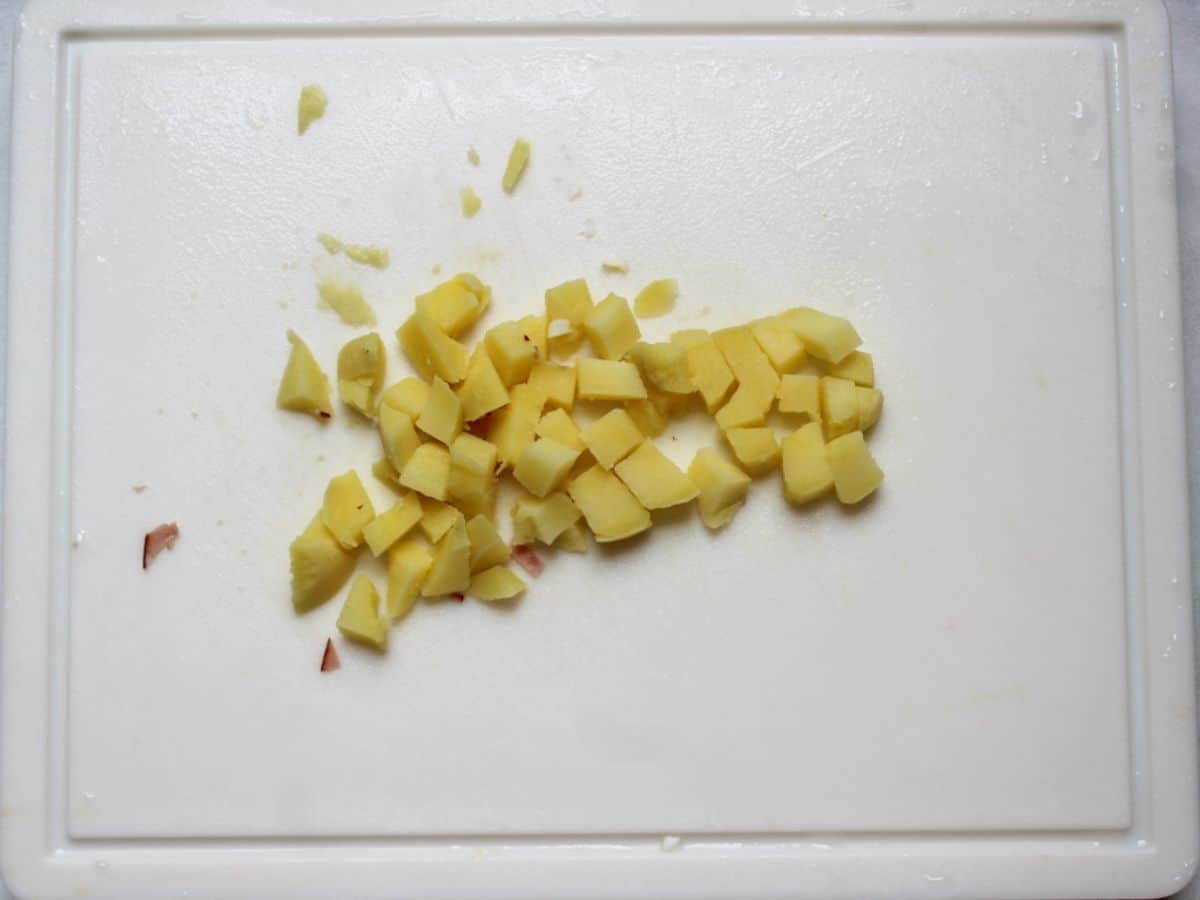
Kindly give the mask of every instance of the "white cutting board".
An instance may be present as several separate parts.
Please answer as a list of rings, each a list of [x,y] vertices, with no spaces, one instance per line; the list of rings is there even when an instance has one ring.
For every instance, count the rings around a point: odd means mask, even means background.
[[[730,3],[231,2],[189,6],[49,0],[25,13],[17,52],[3,624],[3,874],[19,897],[1086,897],[1160,895],[1183,883],[1196,860],[1196,786],[1167,20],[1157,2],[1058,2]],[[296,618],[288,601],[287,544],[316,508],[329,476],[379,456],[374,434],[342,415],[328,428],[272,408],[289,326],[307,337],[327,369],[352,330],[315,305],[318,274],[345,270],[313,241],[318,230],[392,249],[388,270],[355,272],[388,340],[434,267],[478,272],[496,291],[494,320],[539,309],[543,288],[574,276],[629,296],[652,277],[677,276],[683,293],[675,315],[646,325],[653,338],[681,327],[718,327],[805,301],[852,317],[875,355],[888,406],[871,442],[888,478],[877,499],[853,515],[829,505],[793,512],[766,478],[731,527],[717,536],[678,516],[629,549],[556,559],[511,613],[474,603],[425,605],[394,631],[385,657],[341,644],[342,670],[316,671],[339,604]],[[532,140],[534,161],[514,197],[497,186],[507,148],[518,134]],[[295,98],[308,81],[327,89],[330,111],[301,139],[295,134]],[[162,520],[181,524],[182,541],[143,573],[140,536]],[[456,209],[461,184],[480,191],[484,211],[469,222]],[[610,257],[630,263],[627,277],[600,274]],[[667,447],[679,458],[693,449],[691,432]]]

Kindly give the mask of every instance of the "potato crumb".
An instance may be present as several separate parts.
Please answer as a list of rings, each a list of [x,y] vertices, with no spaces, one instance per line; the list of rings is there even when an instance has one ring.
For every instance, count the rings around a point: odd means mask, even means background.
[[[320,299],[319,305],[326,306],[336,312],[343,322],[350,325],[373,325],[377,322],[374,310],[364,299],[356,285],[341,284],[326,280],[318,284]]]
[[[467,154],[467,158],[470,164],[474,166],[478,166],[480,162],[480,158],[478,153],[475,148],[472,146],[468,148]]]
[[[337,238],[327,233],[318,233],[317,240],[330,255],[339,253],[343,248],[343,243]]]
[[[480,209],[482,204],[481,200],[471,186],[466,186],[460,189],[460,201],[462,213],[465,217],[472,218]]]
[[[298,134],[303,135],[313,121],[322,118],[326,110],[328,99],[326,94],[320,86],[313,84],[309,84],[302,87],[298,105]]]
[[[511,194],[522,178],[529,161],[531,148],[529,142],[519,137],[515,142],[509,156],[502,180],[502,186],[505,192]]]
[[[662,316],[668,313],[674,308],[678,293],[677,282],[673,279],[662,279],[650,283],[636,296],[634,304],[635,314],[641,318]]]
[[[612,260],[602,262],[602,270],[609,273],[625,274],[629,272],[628,264],[622,261]]]
[[[386,268],[390,262],[390,252],[385,248],[368,245],[349,244],[345,248],[346,256],[353,261],[361,264],[368,265],[381,269]]]

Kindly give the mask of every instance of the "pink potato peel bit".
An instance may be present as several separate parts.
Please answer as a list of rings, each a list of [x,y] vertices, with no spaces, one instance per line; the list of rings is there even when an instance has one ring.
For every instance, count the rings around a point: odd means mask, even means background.
[[[181,532],[176,523],[166,523],[158,526],[144,536],[142,566],[145,570],[163,549],[172,549]]]

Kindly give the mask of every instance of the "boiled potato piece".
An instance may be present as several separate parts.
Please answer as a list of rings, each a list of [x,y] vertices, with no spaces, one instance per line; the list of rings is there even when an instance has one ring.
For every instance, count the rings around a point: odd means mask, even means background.
[[[808,353],[817,358],[834,363],[840,362],[861,344],[861,339],[850,322],[844,318],[824,313],[808,307],[798,307],[784,312],[780,317],[802,340]]]
[[[457,393],[462,404],[464,421],[471,422],[509,403],[509,391],[493,365],[484,345],[480,344],[472,351],[466,377],[458,389]]]
[[[505,566],[498,565],[473,575],[466,593],[481,600],[491,602],[513,599],[522,593],[526,587],[525,583]]]
[[[537,425],[541,418],[546,396],[539,390],[526,384],[518,384],[511,389],[509,405],[498,411],[489,431],[489,439],[497,448],[499,460],[507,466],[515,465],[525,447],[534,440]]]
[[[778,373],[782,374],[794,372],[802,366],[807,356],[804,346],[798,335],[777,318],[772,317],[754,322],[750,328],[755,339]]]
[[[634,301],[634,311],[639,318],[655,317],[665,315],[673,309],[679,292],[677,282],[673,279],[662,279],[651,282],[639,292]]]
[[[491,567],[505,563],[510,558],[510,548],[500,535],[491,519],[483,515],[476,515],[467,522],[467,531],[470,544],[470,556],[469,563],[472,574]]]
[[[570,412],[574,405],[576,389],[577,371],[574,366],[564,366],[553,362],[539,361],[533,366],[528,379],[528,384],[544,393],[546,397],[546,404],[550,409],[559,408]]]
[[[379,611],[380,598],[377,589],[368,577],[360,575],[355,580],[341,610],[336,623],[339,630],[346,638],[381,650],[387,647],[387,625]]]
[[[773,430],[767,427],[745,427],[726,430],[724,435],[740,465],[751,475],[760,475],[778,467],[781,452],[779,443]]]
[[[547,545],[553,544],[566,530],[579,521],[582,515],[581,511],[566,493],[556,492],[542,499],[527,497],[519,499],[511,509],[514,529],[514,543],[528,543],[535,540]]]
[[[435,377],[425,406],[415,423],[416,427],[431,437],[448,446],[454,441],[463,429],[464,414],[461,400],[440,377]]]
[[[836,495],[842,504],[856,504],[871,494],[883,481],[883,474],[872,456],[861,431],[854,431],[831,440],[825,447],[825,455],[832,474]]]
[[[624,408],[640,432],[647,437],[656,437],[664,433],[669,423],[668,408],[661,400],[662,395],[657,392],[650,392],[650,396],[643,400],[625,401]]]
[[[581,326],[595,306],[585,279],[581,278],[562,283],[545,291],[545,313],[548,321],[560,320]]]
[[[874,386],[875,377],[873,359],[870,353],[860,351],[853,351],[839,362],[830,366],[828,372],[830,376],[849,380],[860,386],[869,388]]]
[[[408,461],[421,443],[421,439],[416,430],[413,420],[408,414],[381,402],[379,409],[379,426],[381,441],[388,461],[397,472],[402,472]]]
[[[319,85],[313,84],[303,85],[298,102],[298,134],[303,135],[314,121],[323,117],[327,107],[328,101],[327,95]]]
[[[826,457],[825,444],[820,423],[810,422],[781,441],[781,453],[784,483],[784,492],[787,499],[796,504],[807,503],[827,493],[833,486],[833,475]]]
[[[521,179],[529,162],[531,151],[530,143],[521,138],[517,138],[510,152],[502,179],[502,187],[506,193],[511,194]]]
[[[819,382],[818,376],[809,374],[784,374],[777,393],[779,411],[785,413],[806,414],[814,421],[821,421]]]
[[[650,528],[652,521],[649,513],[638,501],[621,480],[601,466],[595,465],[572,480],[568,488],[568,493],[582,513],[597,542],[612,542],[629,538]]]
[[[288,330],[287,338],[292,347],[278,391],[276,402],[278,407],[285,410],[307,413],[319,419],[328,419],[332,417],[332,405],[327,381],[306,343],[295,332]]]
[[[321,520],[342,546],[349,550],[361,545],[363,538],[363,529],[375,516],[373,506],[356,472],[351,470],[330,480],[325,491],[321,514]]]
[[[824,375],[819,382],[819,388],[821,403],[821,415],[826,441],[858,428],[858,404],[855,384],[851,381]]]
[[[401,472],[400,483],[404,486],[434,500],[445,501],[447,497],[450,468],[450,453],[444,446],[434,443],[423,443],[415,450]]]
[[[709,412],[712,413],[723,405],[734,388],[736,380],[727,362],[708,332],[701,330],[686,330],[672,334],[671,341],[685,348],[690,380],[701,395]]]
[[[517,482],[536,497],[544,497],[555,489],[562,483],[581,454],[580,450],[554,440],[545,438],[538,438],[524,448],[513,470],[513,475]]]
[[[724,431],[734,428],[758,426],[762,425],[773,401],[773,395],[769,398],[764,399],[761,393],[740,384],[730,399],[716,414],[715,418],[718,426]]]
[[[642,506],[650,510],[666,508],[689,502],[698,496],[699,491],[689,478],[650,441],[645,441],[625,459],[615,465],[614,470],[617,475],[633,493]]]
[[[456,338],[478,321],[487,304],[483,298],[487,289],[480,284],[482,291],[473,290],[471,285],[461,280],[461,275],[436,285],[432,290],[415,297],[414,305],[417,312],[427,317],[443,332],[451,338]]]
[[[354,326],[368,326],[375,325],[377,320],[373,309],[364,299],[358,287],[354,285],[326,279],[318,283],[317,287],[320,300],[318,305],[328,308],[334,311],[344,323]]]
[[[607,360],[620,360],[641,337],[640,329],[627,301],[614,294],[609,294],[606,298],[594,307],[583,322],[583,328],[597,356]]]
[[[579,359],[577,363],[578,395],[581,399],[600,400],[616,400],[645,399],[648,395],[635,364],[623,361],[595,359]]]
[[[447,493],[452,500],[460,504],[464,502],[480,502],[493,486],[498,454],[496,446],[488,441],[470,434],[464,433],[458,436],[450,448],[450,471],[447,484]]]
[[[485,336],[485,344],[487,352],[498,374],[507,387],[527,380],[537,357],[537,351],[533,342],[518,322],[504,322],[490,329]]]
[[[686,349],[677,343],[646,343],[640,341],[630,348],[627,356],[638,368],[645,382],[652,387],[665,392],[683,394],[691,394],[696,390],[690,375]]]
[[[876,424],[880,416],[883,403],[883,394],[876,388],[856,387],[855,394],[858,413],[858,426],[860,431],[866,431]]]
[[[420,501],[422,512],[420,520],[420,527],[425,536],[430,542],[435,543],[441,539],[454,525],[458,520],[464,518],[463,513],[454,506],[425,498]]]
[[[319,513],[289,546],[292,586],[292,601],[296,613],[305,612],[319,606],[339,591],[353,572],[357,556],[355,551],[344,548],[322,522]]]
[[[569,414],[561,408],[550,411],[542,416],[535,429],[535,434],[539,437],[548,438],[570,447],[580,450],[586,449],[579,428]]]
[[[728,524],[744,503],[751,481],[748,475],[726,460],[714,448],[702,448],[697,453],[689,467],[688,476],[699,491],[698,505],[702,521],[709,529],[716,530]]]
[[[391,549],[388,558],[388,572],[386,606],[388,616],[393,622],[402,618],[410,612],[419,594],[421,586],[432,564],[433,556],[429,549],[418,539],[405,538]]]
[[[421,520],[423,513],[422,506],[416,494],[410,492],[406,494],[391,508],[377,516],[363,528],[363,537],[372,554],[376,557],[380,556],[405,535]]]
[[[337,363],[339,394],[342,401],[367,417],[374,419],[376,415],[377,394],[384,380],[386,368],[386,350],[378,333],[371,333],[352,340],[343,346],[339,352]]]
[[[749,327],[736,327],[713,332],[712,338],[738,381],[740,390],[764,406],[764,411],[769,408],[774,399],[780,380],[779,375],[759,345]]]
[[[381,482],[386,486],[397,493],[405,493],[399,482],[399,473],[386,458],[382,458],[375,461],[372,465],[372,474]]]
[[[577,523],[563,531],[553,543],[553,548],[574,553],[586,553],[588,548],[587,532],[583,524]]]
[[[524,337],[534,346],[536,360],[544,360],[548,358],[548,348],[547,344],[548,336],[548,323],[545,316],[531,315],[518,320],[518,324]]]
[[[404,412],[414,421],[419,417],[427,401],[431,389],[429,382],[411,375],[388,387],[381,396],[381,404],[389,406],[397,410]]]
[[[397,331],[396,335],[408,359],[419,375],[428,380],[437,375],[449,384],[457,384],[465,379],[468,363],[468,353],[466,347],[442,331],[429,316],[416,311]]]
[[[479,196],[471,186],[464,186],[459,190],[461,212],[466,217],[470,218],[476,215],[481,208],[482,202]]]
[[[610,469],[640,445],[646,439],[629,414],[624,409],[614,409],[584,428],[581,433],[584,444],[601,466],[606,469]]]
[[[372,245],[350,244],[344,247],[346,256],[354,262],[380,269],[387,268],[390,263],[390,252],[385,248]]]
[[[432,563],[421,587],[421,596],[433,597],[466,591],[470,583],[470,543],[465,521],[460,517],[436,545]]]

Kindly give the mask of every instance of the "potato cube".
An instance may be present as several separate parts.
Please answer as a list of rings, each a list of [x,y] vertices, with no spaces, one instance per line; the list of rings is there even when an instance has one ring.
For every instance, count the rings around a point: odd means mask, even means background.
[[[582,345],[585,338],[582,326],[574,326],[561,320],[548,323],[548,348],[550,356],[554,359],[561,360],[567,360],[578,351]]]
[[[343,402],[369,418],[375,418],[376,395],[383,383],[386,367],[386,351],[381,338],[376,332],[351,340],[342,347],[338,356],[338,372],[339,394]]]
[[[355,580],[339,614],[336,624],[338,629],[348,639],[382,650],[387,646],[387,625],[381,616],[379,610],[380,598],[375,586],[368,577],[360,575]]]
[[[565,282],[545,291],[545,313],[548,321],[563,320],[574,325],[581,325],[595,306],[585,279],[581,278]]]
[[[471,422],[509,403],[509,392],[493,365],[484,345],[480,344],[473,351],[469,361],[467,375],[457,391],[458,396],[462,404],[464,421]]]
[[[883,481],[883,474],[872,456],[861,431],[854,431],[831,440],[825,447],[825,453],[832,475],[837,498],[844,504],[856,504],[871,494]]]
[[[698,496],[698,490],[685,473],[662,453],[651,441],[645,441],[629,456],[614,467],[615,473],[634,494],[643,507],[650,510],[666,508],[689,502]]]
[[[380,458],[372,464],[372,473],[379,481],[392,490],[398,493],[405,493],[399,482],[399,473],[386,458]]]
[[[597,304],[584,320],[583,327],[596,354],[603,359],[612,360],[621,359],[641,336],[640,330],[627,301],[614,294],[610,294],[604,300]]]
[[[473,575],[466,593],[483,601],[492,602],[512,599],[523,593],[526,588],[525,583],[505,566],[498,565]]]
[[[429,316],[416,312],[396,332],[400,344],[413,367],[422,377],[428,380],[437,375],[450,384],[457,384],[466,377],[468,354],[466,347],[443,332]]]
[[[503,540],[491,519],[482,515],[476,515],[467,522],[467,531],[470,544],[470,569],[473,573],[505,563],[510,557],[509,545]]]
[[[576,523],[562,532],[553,544],[554,548],[565,552],[586,553],[588,548],[587,533],[582,524]]]
[[[444,446],[434,443],[423,443],[415,450],[401,472],[400,482],[403,486],[436,500],[443,501],[447,500],[447,493],[450,469],[450,453]]]
[[[410,376],[388,387],[381,396],[381,403],[406,413],[414,422],[425,407],[431,387],[428,382],[418,377]]]
[[[345,404],[371,420],[375,418],[375,400],[371,388],[365,384],[353,381],[339,380],[338,385],[339,398]]]
[[[826,440],[829,440],[858,428],[858,412],[856,388],[853,382],[848,380],[827,376],[820,378],[819,385],[823,426]]]
[[[524,497],[514,503],[512,510],[515,543],[528,543],[535,540],[550,546],[566,530],[580,520],[582,513],[566,493],[556,492],[542,499]]]
[[[841,317],[831,315],[806,307],[798,307],[781,314],[780,319],[799,335],[808,353],[820,359],[834,363],[840,362],[861,344],[861,339],[850,322]]]
[[[551,362],[539,361],[532,367],[527,383],[545,393],[547,407],[558,408],[569,411],[573,408],[575,399],[577,371],[574,366],[565,366]]]
[[[511,194],[521,179],[528,164],[531,151],[530,144],[522,138],[518,138],[511,149],[502,178],[502,187],[506,193]]]
[[[644,441],[644,436],[628,413],[622,409],[614,409],[582,429],[581,436],[587,448],[603,468],[610,469],[634,450]]]
[[[412,419],[408,414],[384,403],[379,406],[379,428],[382,445],[388,461],[397,472],[401,472],[421,442]]]
[[[736,382],[733,372],[710,335],[702,330],[686,330],[673,334],[670,341],[685,347],[689,376],[696,389],[701,395],[709,412],[713,412],[726,402]]]
[[[455,503],[465,517],[470,518],[480,515],[495,519],[497,488],[498,482],[494,478],[479,497],[464,499],[456,499]]]
[[[865,387],[856,387],[855,393],[858,416],[858,430],[866,431],[876,424],[880,416],[883,403],[883,395],[878,389]]]
[[[531,315],[525,317],[518,321],[522,333],[533,346],[538,360],[548,360],[547,331],[547,320],[545,316]]]
[[[485,345],[489,356],[502,381],[508,386],[523,382],[528,378],[533,365],[537,358],[537,351],[531,339],[524,332],[521,325],[517,322],[510,321],[499,324],[488,331],[485,337]]]
[[[690,394],[696,391],[689,370],[686,349],[677,343],[647,343],[638,341],[629,351],[627,356],[638,368],[645,382],[649,385],[661,391],[682,394]]]
[[[438,285],[430,291],[417,296],[415,300],[416,311],[428,317],[446,334],[452,338],[458,336],[476,322],[482,314],[485,305],[475,291],[457,279],[452,279]]]
[[[820,423],[810,422],[781,441],[781,452],[785,497],[794,504],[806,503],[823,495],[833,486],[833,475],[826,457],[825,446]]]
[[[777,393],[779,402],[778,407],[781,413],[807,414],[812,421],[821,420],[819,382],[818,376],[810,374],[784,374]]]
[[[430,436],[448,446],[452,443],[462,430],[464,417],[462,404],[459,398],[441,378],[435,377],[425,406],[415,423],[416,427]]]
[[[550,439],[540,438],[527,445],[523,450],[513,470],[514,479],[536,497],[544,497],[560,485],[566,477],[581,454],[580,450]]]
[[[612,473],[597,464],[578,476],[569,484],[568,493],[580,510],[593,534],[598,542],[611,542],[626,539],[650,528],[652,521],[649,513],[623,483]]]
[[[853,351],[837,363],[829,366],[828,375],[852,381],[857,385],[870,388],[874,386],[875,377],[873,359],[869,353],[861,351]]]
[[[374,518],[363,530],[364,539],[372,554],[376,557],[380,556],[405,535],[422,519],[422,507],[416,494],[410,492],[405,494],[394,506]]]
[[[807,355],[803,344],[798,335],[775,316],[755,322],[750,326],[753,336],[778,373],[782,374],[795,372],[805,361]]]
[[[713,333],[713,339],[739,383],[739,388],[764,405],[764,412],[769,408],[774,399],[780,380],[779,375],[755,339],[751,329],[746,326],[721,330]]]
[[[401,541],[393,547],[388,556],[388,573],[386,607],[389,618],[394,622],[406,616],[411,610],[419,594],[421,586],[432,564],[433,556],[429,549],[418,539],[407,538]]]
[[[534,440],[536,427],[540,420],[546,397],[541,391],[526,384],[514,385],[510,393],[510,404],[497,412],[489,432],[489,439],[497,448],[499,461],[509,466],[515,465],[525,447]]]
[[[749,476],[724,458],[714,448],[703,448],[697,452],[688,470],[688,476],[699,491],[699,509],[702,521],[707,528],[715,530],[728,524],[743,504],[751,482]]]
[[[762,395],[741,383],[730,399],[717,413],[715,417],[718,426],[724,431],[732,428],[762,426],[774,397],[764,399]]]
[[[306,612],[324,603],[344,585],[354,570],[357,553],[344,548],[322,522],[319,513],[289,546],[292,586],[292,601],[296,613]]]
[[[447,494],[454,502],[479,501],[484,497],[494,482],[498,453],[495,445],[471,434],[463,433],[458,436],[450,448],[450,471],[447,483]]]
[[[660,279],[650,283],[639,292],[635,298],[634,309],[637,316],[641,318],[664,316],[673,309],[679,292],[677,282],[673,279]]]
[[[648,394],[635,365],[624,361],[593,359],[579,359],[577,363],[578,395],[580,399],[616,400],[645,399]]]
[[[470,543],[465,522],[460,516],[437,544],[434,551],[433,561],[421,587],[421,596],[433,597],[466,591],[470,583]]]
[[[340,544],[347,549],[353,549],[362,543],[362,530],[375,516],[373,506],[356,472],[352,470],[331,479],[326,488],[321,513],[322,522]]]
[[[490,305],[492,293],[491,288],[482,282],[479,278],[472,274],[464,272],[456,275],[450,280],[466,288],[474,294],[479,302],[476,318],[482,315]]]
[[[569,414],[562,409],[555,409],[542,416],[536,427],[535,432],[538,437],[548,438],[570,447],[580,450],[586,449],[579,428]]]
[[[420,501],[422,512],[420,519],[420,527],[426,538],[432,543],[439,541],[454,525],[456,521],[464,518],[463,514],[454,506],[425,498]]]
[[[277,405],[280,409],[308,413],[319,419],[328,419],[332,417],[332,407],[327,380],[307,345],[294,331],[287,331],[287,337],[292,347],[277,394]]]
[[[657,437],[665,431],[669,423],[669,418],[666,411],[668,407],[661,399],[664,395],[656,391],[649,391],[650,395],[646,399],[626,401],[624,405],[625,410],[641,433],[647,437]]]
[[[745,470],[752,475],[760,475],[777,467],[780,459],[780,446],[773,430],[767,427],[731,428],[723,433],[738,461]]]

